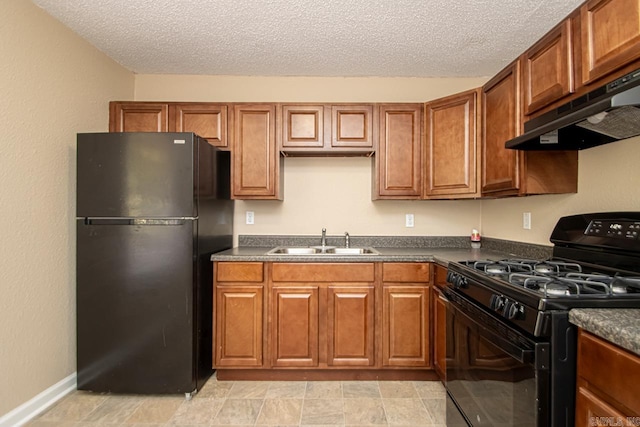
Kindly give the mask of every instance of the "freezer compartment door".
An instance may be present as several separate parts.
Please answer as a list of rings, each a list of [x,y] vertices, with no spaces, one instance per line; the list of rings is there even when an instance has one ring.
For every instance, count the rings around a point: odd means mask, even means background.
[[[186,393],[195,390],[194,331],[194,271],[196,267],[194,256],[194,231],[197,227],[197,220],[179,220],[142,222],[77,220],[77,353],[78,389],[100,392],[133,393]]]
[[[194,178],[197,174],[198,155],[200,138],[191,133],[93,133],[77,135],[77,217],[197,217],[197,206],[194,195]],[[201,150],[214,150],[206,142]],[[210,157],[210,153],[202,153]]]

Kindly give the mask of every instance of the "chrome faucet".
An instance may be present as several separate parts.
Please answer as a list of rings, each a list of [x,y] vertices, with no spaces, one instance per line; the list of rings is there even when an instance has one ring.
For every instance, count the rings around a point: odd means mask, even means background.
[[[321,242],[321,246],[324,247],[326,246],[326,228],[324,228],[322,229]]]
[[[345,232],[345,248],[349,248],[350,246],[350,237],[348,232]]]

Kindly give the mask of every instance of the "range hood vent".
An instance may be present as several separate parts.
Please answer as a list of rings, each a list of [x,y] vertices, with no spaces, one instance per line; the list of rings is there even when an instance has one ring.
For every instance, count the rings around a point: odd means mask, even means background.
[[[525,133],[506,142],[506,148],[524,150],[580,150],[640,135],[640,70],[635,71],[589,93],[525,123]]]

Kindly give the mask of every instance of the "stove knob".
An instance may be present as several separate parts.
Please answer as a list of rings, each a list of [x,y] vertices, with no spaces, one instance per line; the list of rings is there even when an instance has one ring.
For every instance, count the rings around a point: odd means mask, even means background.
[[[520,306],[521,305],[516,302],[507,301],[502,315],[508,319],[512,320],[517,318],[520,312]]]
[[[449,283],[453,283],[454,272],[453,274],[451,271],[447,271],[446,280]]]
[[[467,278],[463,276],[458,276],[456,281],[454,284],[455,287],[459,289],[460,288],[466,288],[467,286]]]
[[[499,295],[495,294],[491,296],[490,303],[490,308],[495,311],[499,311],[503,309],[505,302],[505,298]]]

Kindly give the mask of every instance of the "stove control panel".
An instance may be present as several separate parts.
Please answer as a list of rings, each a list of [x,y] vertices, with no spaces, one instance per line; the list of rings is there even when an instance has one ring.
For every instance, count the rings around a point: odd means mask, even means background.
[[[611,238],[630,239],[639,239],[640,233],[640,221],[601,220],[592,220],[583,234],[590,236],[594,236]]]

